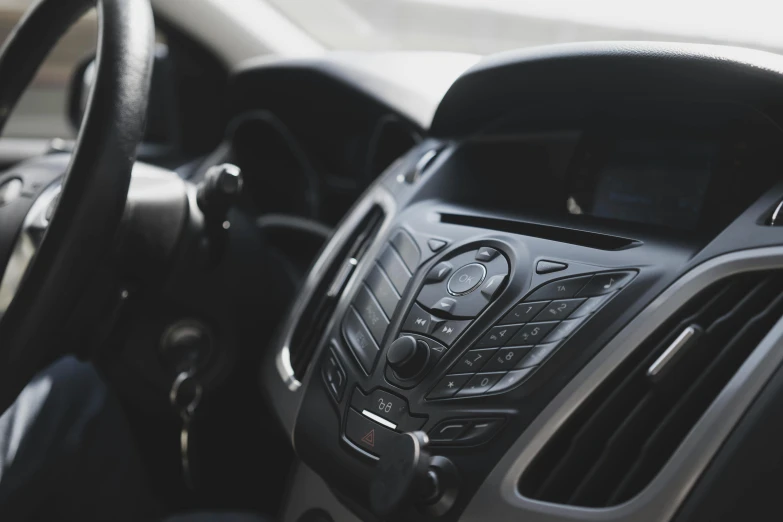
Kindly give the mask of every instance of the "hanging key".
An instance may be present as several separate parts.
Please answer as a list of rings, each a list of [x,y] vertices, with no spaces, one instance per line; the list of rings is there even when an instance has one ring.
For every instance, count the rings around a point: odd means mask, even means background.
[[[194,484],[190,462],[189,445],[191,423],[195,412],[201,400],[203,391],[201,385],[194,377],[192,371],[183,371],[175,378],[169,396],[170,402],[180,415],[182,422],[182,428],[180,434],[180,453],[183,479],[188,489],[194,489]]]

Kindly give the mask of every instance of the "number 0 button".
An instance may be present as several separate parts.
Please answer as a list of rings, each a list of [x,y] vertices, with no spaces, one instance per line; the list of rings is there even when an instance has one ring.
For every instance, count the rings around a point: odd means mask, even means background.
[[[505,372],[499,372],[495,373],[480,373],[473,376],[463,388],[457,393],[457,397],[471,396],[483,394],[485,392],[495,385],[505,374]]]

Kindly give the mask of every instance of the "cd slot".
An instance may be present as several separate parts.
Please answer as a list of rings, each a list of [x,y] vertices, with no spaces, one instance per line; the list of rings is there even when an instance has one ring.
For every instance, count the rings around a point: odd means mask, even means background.
[[[582,230],[542,224],[498,218],[448,213],[440,213],[440,223],[452,224],[487,229],[539,238],[609,251],[626,249],[642,245],[640,241],[623,237]]]

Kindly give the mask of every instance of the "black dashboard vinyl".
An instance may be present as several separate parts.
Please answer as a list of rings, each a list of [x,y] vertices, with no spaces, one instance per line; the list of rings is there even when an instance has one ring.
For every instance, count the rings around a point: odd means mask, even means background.
[[[715,413],[708,411],[672,441],[671,457],[628,503],[593,507],[565,497],[560,503],[544,503],[519,493],[518,479],[562,424],[592,408],[603,415],[600,380],[626,370],[620,363],[642,345],[641,332],[663,327],[707,281],[775,267],[782,235],[767,220],[783,196],[779,172],[783,164],[783,58],[767,53],[712,46],[628,43],[558,46],[488,57],[457,80],[440,103],[427,137],[390,166],[357,201],[315,263],[261,371],[261,383],[299,454],[359,516],[368,517],[368,488],[377,464],[405,431],[426,431],[434,454],[452,462],[459,474],[459,493],[446,508],[411,504],[397,518],[404,520],[466,520],[530,520],[542,522],[589,520],[658,520],[671,518],[718,450],[720,434],[698,432]],[[735,354],[738,384],[703,396],[747,406],[760,382],[740,381],[762,366],[758,349],[745,361]],[[584,475],[599,480],[611,457],[633,460],[645,452],[646,434],[621,430],[613,447]],[[661,391],[651,376],[641,380],[651,391],[628,419],[636,420]],[[740,311],[763,290],[734,290]],[[679,452],[698,436],[705,442],[686,459]],[[577,467],[591,458],[565,446],[560,453],[573,456]],[[760,331],[767,349],[778,329]],[[671,332],[672,340],[695,335],[697,324],[688,332]],[[573,499],[582,499],[590,484],[578,487]],[[760,314],[746,319],[750,328],[757,324]]]

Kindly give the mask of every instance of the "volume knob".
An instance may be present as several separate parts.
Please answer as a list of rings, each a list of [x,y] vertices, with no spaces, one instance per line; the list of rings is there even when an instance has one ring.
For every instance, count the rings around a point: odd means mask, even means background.
[[[429,356],[429,347],[426,343],[411,336],[405,335],[395,340],[391,345],[387,354],[387,361],[389,365],[400,379],[408,379],[413,377],[420,373],[425,367]]]

